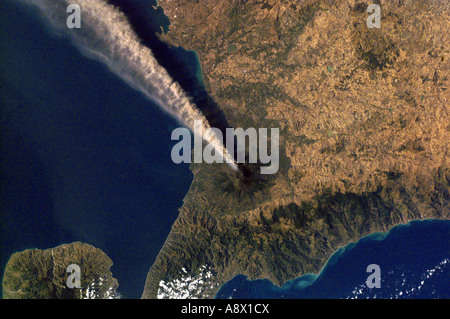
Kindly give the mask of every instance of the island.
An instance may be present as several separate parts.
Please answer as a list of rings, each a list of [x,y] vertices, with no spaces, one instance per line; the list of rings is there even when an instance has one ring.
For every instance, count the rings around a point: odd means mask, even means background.
[[[64,244],[57,247],[44,250],[38,249],[29,249],[12,254],[5,268],[3,280],[3,299],[112,299],[121,297],[117,291],[119,285],[117,279],[113,278],[110,268],[113,264],[112,260],[101,250],[85,243],[78,242]]]

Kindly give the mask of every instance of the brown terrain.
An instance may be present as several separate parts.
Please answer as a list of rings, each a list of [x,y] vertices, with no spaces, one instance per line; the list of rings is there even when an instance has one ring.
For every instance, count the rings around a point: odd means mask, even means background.
[[[280,128],[280,171],[272,176],[264,176],[249,184],[243,183],[223,165],[193,164],[194,180],[170,234],[148,275],[143,298],[171,297],[160,283],[182,292],[176,280],[201,277],[203,265],[212,275],[190,291],[190,297],[211,298],[220,286],[237,274],[245,274],[251,279],[266,278],[278,285],[306,273],[318,273],[335,250],[372,232],[387,231],[396,225],[427,218],[450,219],[449,193],[450,171],[448,157],[450,134],[448,99],[450,6],[448,1],[434,0],[395,1],[271,0],[166,0],[159,3],[171,22],[170,31],[160,38],[168,44],[196,51],[200,58],[206,90],[221,107],[232,127]],[[368,29],[366,7],[373,2],[381,5],[381,28]]]
[[[30,249],[12,254],[6,266],[3,281],[3,299],[77,299],[94,298],[99,299],[116,297],[116,290],[118,286],[118,281],[112,275],[110,268],[113,264],[111,260],[103,251],[88,244],[75,242],[46,250]],[[70,275],[67,271],[67,267],[72,264],[80,266],[80,288],[71,288],[66,284]]]

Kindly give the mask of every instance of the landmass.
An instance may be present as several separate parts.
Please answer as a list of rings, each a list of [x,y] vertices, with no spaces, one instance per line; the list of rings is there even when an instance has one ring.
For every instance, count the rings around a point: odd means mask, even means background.
[[[159,36],[165,43],[198,52],[206,90],[220,107],[231,127],[280,128],[280,168],[277,174],[244,180],[224,165],[191,164],[194,179],[169,236],[147,276],[143,298],[212,298],[222,285],[239,273],[251,279],[266,278],[278,285],[307,273],[318,273],[332,253],[342,246],[373,232],[386,231],[396,225],[422,219],[450,219],[450,169],[448,159],[450,132],[448,98],[450,8],[448,2],[431,0],[401,1],[275,0],[166,0],[159,3],[170,20],[169,33]],[[381,6],[381,28],[367,28],[367,6],[373,2]]]
[[[117,279],[113,278],[110,268],[113,264],[112,260],[101,250],[85,243],[76,242],[45,250],[29,249],[14,253],[10,258],[6,266],[3,279],[3,299],[103,299],[118,298],[119,294],[117,293],[118,283]],[[80,282],[79,289],[75,286],[69,287],[67,281],[73,271],[67,268],[72,264],[80,266]]]

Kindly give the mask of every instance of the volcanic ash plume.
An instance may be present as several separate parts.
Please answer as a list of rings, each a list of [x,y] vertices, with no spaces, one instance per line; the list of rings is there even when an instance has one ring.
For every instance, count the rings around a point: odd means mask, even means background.
[[[32,5],[37,6],[54,29],[61,33],[68,35],[79,49],[87,56],[106,64],[112,72],[119,76],[134,88],[140,91],[148,98],[160,105],[162,109],[172,115],[193,132],[203,137],[206,142],[211,144],[218,154],[223,154],[225,162],[229,163],[232,168],[237,168],[234,159],[225,148],[221,140],[213,133],[203,134],[210,126],[207,120],[178,84],[158,62],[149,48],[141,44],[140,40],[133,30],[125,15],[119,10],[103,0],[22,0],[22,2]],[[67,7],[72,4],[77,4],[81,10],[81,28],[70,29],[67,25],[67,19],[72,11],[67,12]],[[203,122],[201,131],[193,125],[195,120]]]

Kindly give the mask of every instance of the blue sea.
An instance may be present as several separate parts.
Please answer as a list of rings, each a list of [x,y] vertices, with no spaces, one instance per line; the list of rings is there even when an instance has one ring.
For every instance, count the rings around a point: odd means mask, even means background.
[[[261,298],[278,299],[396,299],[412,298],[417,299],[450,299],[450,222],[442,220],[412,221],[405,225],[396,226],[386,233],[376,233],[364,237],[357,242],[346,245],[335,252],[330,258],[318,275],[312,274],[307,274],[287,282],[281,287],[275,285],[268,280],[250,280],[245,276],[239,275],[223,285],[216,295],[216,299],[257,299]],[[368,269],[368,265],[377,265],[379,272],[378,280],[380,284],[377,288],[372,285],[375,281],[372,276],[376,274],[373,269]]]
[[[0,270],[1,276],[11,253],[29,248],[47,249],[64,243],[83,241],[101,249],[115,262],[111,272],[119,282],[119,291],[123,298],[139,298],[143,290],[147,273],[164,243],[192,180],[192,174],[187,165],[175,165],[170,158],[171,149],[175,142],[170,140],[171,131],[180,125],[153,103],[131,88],[100,63],[86,58],[65,39],[47,29],[34,12],[9,0],[0,2],[0,82],[1,88],[0,165]],[[243,276],[238,276],[223,286],[216,298],[389,298],[394,297],[449,298],[450,221],[424,221],[396,227],[388,235],[374,234],[341,249],[334,254],[319,275],[306,275],[291,281],[280,288],[265,280],[249,281]],[[189,84],[193,77],[199,77],[199,67],[195,54],[177,47],[174,51],[187,66],[179,77],[194,93],[199,83]],[[142,9],[142,13],[154,16],[165,32],[170,28],[167,18],[153,8],[154,1],[129,1]],[[367,264],[379,264],[381,271],[381,288],[366,288]]]
[[[174,164],[171,159],[171,148],[177,141],[171,141],[171,131],[180,124],[112,73],[102,64],[86,58],[66,40],[45,27],[43,21],[32,11],[11,1],[1,1],[0,79],[1,83],[1,186],[0,190],[1,232],[1,275],[11,254],[29,248],[48,249],[64,243],[83,241],[101,249],[115,262],[111,270],[120,283],[119,291],[124,298],[141,298],[147,274],[168,235],[192,181],[192,174],[187,164]]]

